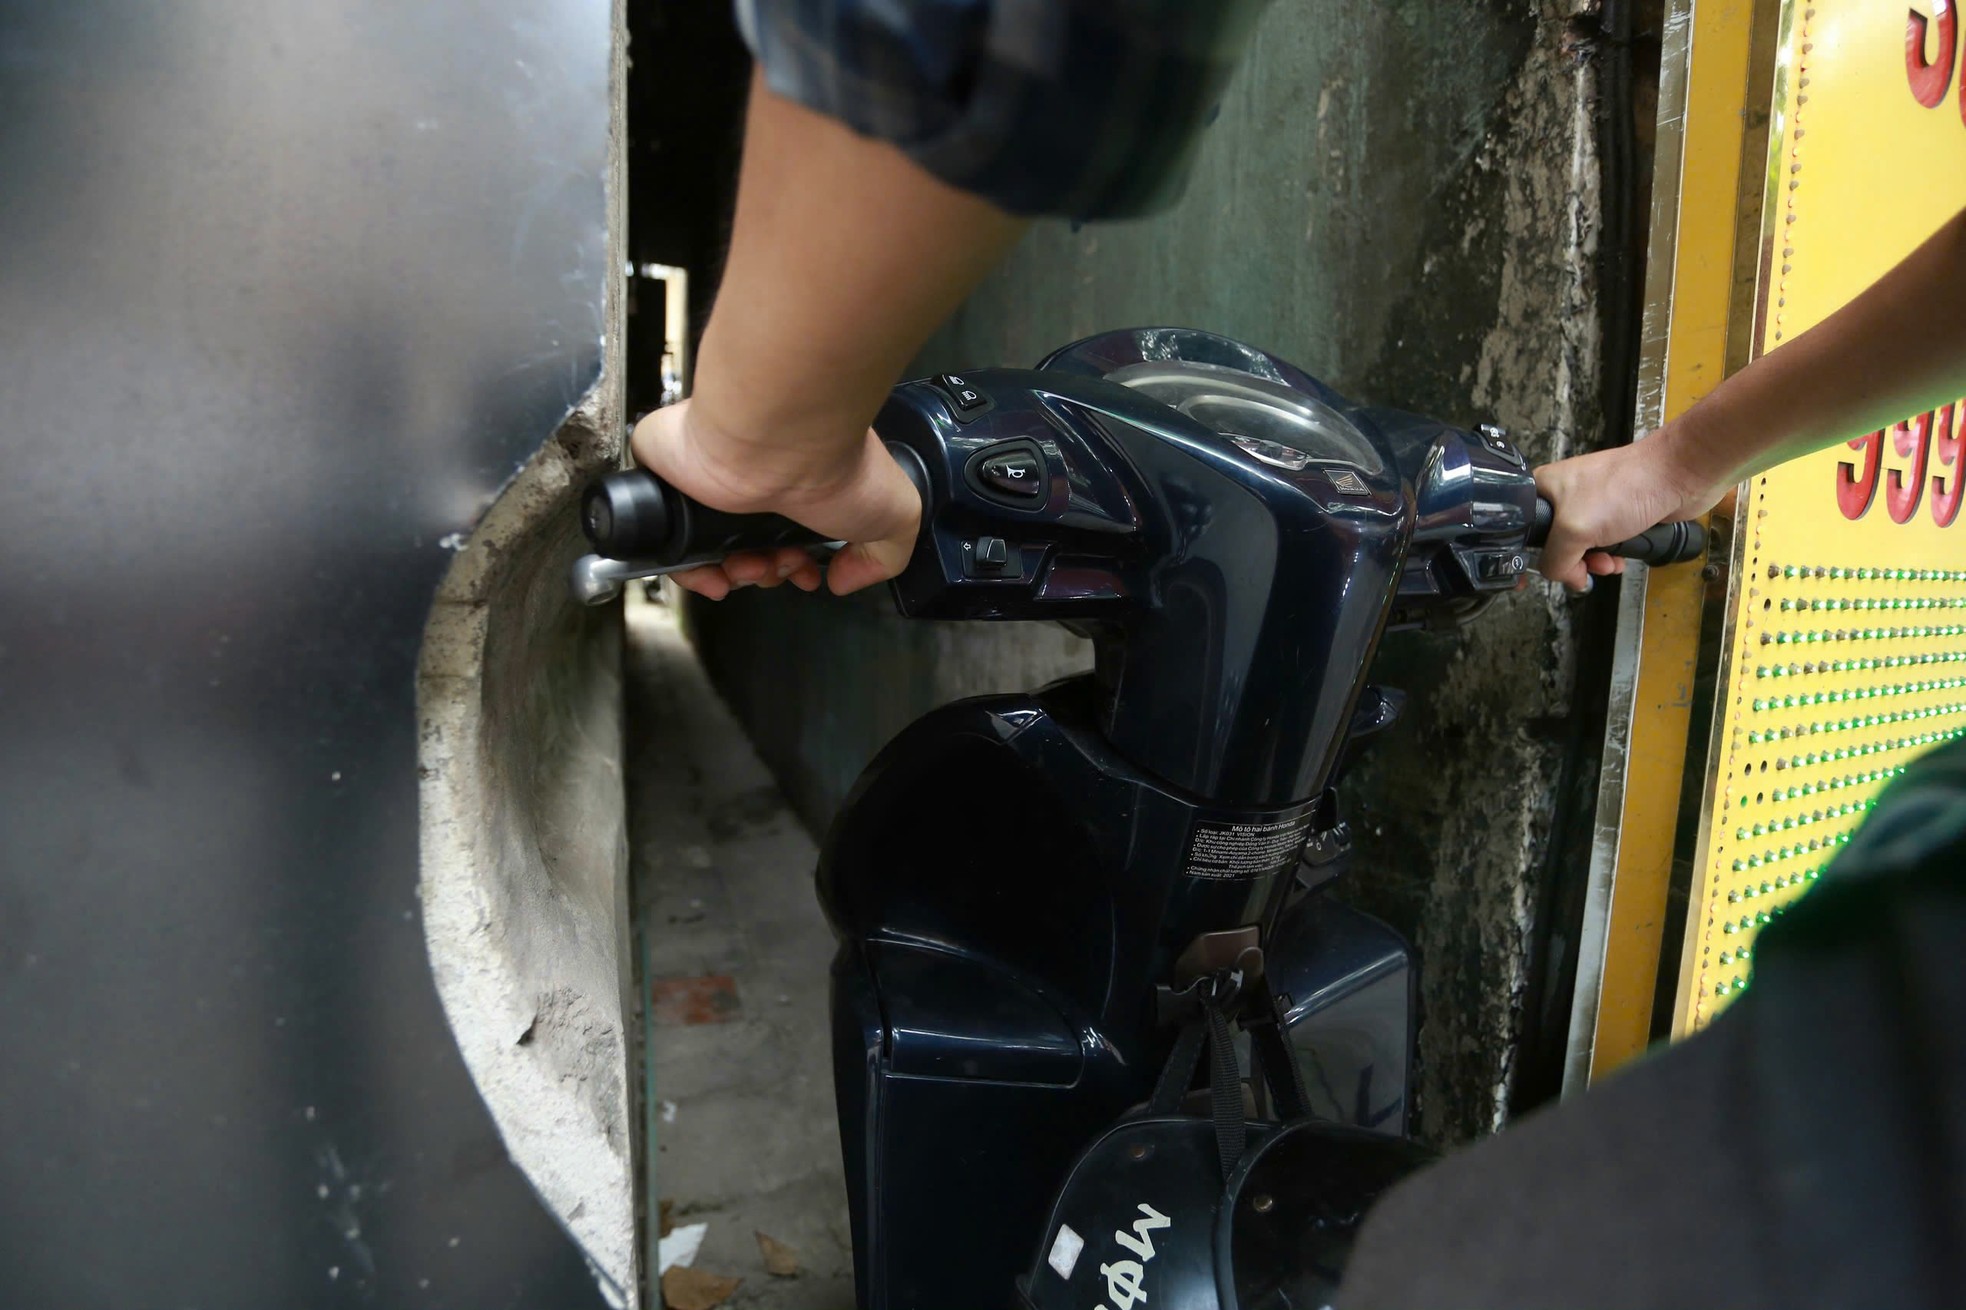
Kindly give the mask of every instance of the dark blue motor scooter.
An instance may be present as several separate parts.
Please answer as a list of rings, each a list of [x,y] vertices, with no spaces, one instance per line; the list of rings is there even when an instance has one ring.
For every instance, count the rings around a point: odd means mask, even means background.
[[[867,768],[823,843],[818,892],[841,942],[832,979],[837,1098],[852,1216],[858,1301],[870,1310],[998,1310],[1029,1284],[1035,1251],[1062,1269],[1047,1210],[1081,1154],[1118,1120],[1187,1093],[1194,1065],[1163,1078],[1198,986],[1237,988],[1236,1017],[1286,1037],[1266,1076],[1241,1039],[1237,1115],[1265,1116],[1281,1062],[1290,1113],[1335,1127],[1353,1156],[1383,1142],[1388,1165],[1352,1170],[1378,1188],[1418,1158],[1405,1147],[1413,1030],[1410,950],[1395,932],[1321,892],[1344,869],[1350,846],[1334,789],[1350,751],[1398,718],[1402,696],[1366,680],[1378,640],[1389,628],[1456,625],[1522,582],[1547,515],[1522,456],[1503,435],[1355,405],[1269,353],[1197,330],[1143,329],[1108,333],[1058,350],[1033,370],[981,370],[897,387],[875,426],[924,496],[923,528],[911,564],[891,585],[898,611],[910,618],[1061,621],[1094,641],[1095,671],[1031,693],[971,699],[934,710],[897,736]],[[813,536],[784,520],[718,514],[633,471],[603,479],[583,505],[597,554],[576,566],[576,589],[599,601],[627,579]],[[1669,525],[1611,550],[1658,563],[1703,551],[1697,527]],[[1203,1304],[1201,1292],[1156,1295],[1135,1279],[1136,1299],[1155,1307]]]

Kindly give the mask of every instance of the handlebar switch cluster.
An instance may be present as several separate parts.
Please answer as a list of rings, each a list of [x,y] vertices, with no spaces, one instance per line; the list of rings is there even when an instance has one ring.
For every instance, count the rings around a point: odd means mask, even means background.
[[[965,375],[943,373],[934,378],[933,385],[940,393],[957,421],[966,424],[994,408],[994,401]]]
[[[1508,439],[1508,432],[1498,425],[1486,422],[1477,424],[1475,430],[1489,450],[1521,469],[1528,469],[1527,461],[1520,451]]]

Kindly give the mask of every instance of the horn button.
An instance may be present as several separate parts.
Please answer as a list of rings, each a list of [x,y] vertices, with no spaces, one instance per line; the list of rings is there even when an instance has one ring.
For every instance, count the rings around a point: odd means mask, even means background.
[[[1049,483],[1044,455],[1035,442],[1020,440],[991,446],[973,455],[966,467],[967,479],[974,489],[990,500],[1015,507],[1029,509],[1041,507],[1048,497]]]

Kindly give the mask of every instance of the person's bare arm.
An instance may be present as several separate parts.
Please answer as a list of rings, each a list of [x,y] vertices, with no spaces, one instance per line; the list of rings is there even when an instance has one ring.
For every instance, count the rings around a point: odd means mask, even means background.
[[[1021,233],[1025,224],[980,199],[941,182],[890,146],[857,135],[836,121],[783,99],[753,81],[731,244],[718,297],[701,345],[693,399],[649,414],[636,428],[632,445],[639,460],[677,488],[714,508],[737,512],[773,511],[851,545],[828,566],[830,590],[842,594],[893,577],[907,562],[919,523],[918,494],[868,427],[898,375],[926,339]],[[819,585],[820,573],[803,551],[750,555],[678,576],[683,585],[715,599],[739,583]]]
[[[1588,552],[1590,547],[1624,540],[1659,522],[1696,517],[1709,509],[1739,482],[1788,460],[1966,396],[1966,212],[1960,213],[1872,287],[1818,325],[1746,367],[1652,436],[1624,447],[1565,460],[1537,469],[1538,488],[1557,508],[1540,567],[1546,575],[1575,589],[1587,588],[1590,576],[1622,572],[1624,561]]]

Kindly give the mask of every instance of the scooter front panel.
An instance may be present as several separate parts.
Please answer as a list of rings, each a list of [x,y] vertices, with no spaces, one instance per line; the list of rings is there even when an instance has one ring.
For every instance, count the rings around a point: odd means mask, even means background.
[[[1259,922],[1293,863],[1271,851],[1309,809],[1231,811],[1176,792],[1111,749],[1092,717],[1093,689],[1079,681],[1036,696],[987,697],[942,708],[905,731],[872,763],[826,843],[820,874],[821,899],[842,940],[834,974],[837,1082],[863,1305],[878,1308],[932,1303],[958,1310],[976,1288],[976,1305],[999,1305],[1062,1171],[1096,1129],[1147,1097],[1172,1039],[1154,1015],[1153,988],[1195,934]],[[974,1235],[954,1246],[933,1236],[953,1225]]]

